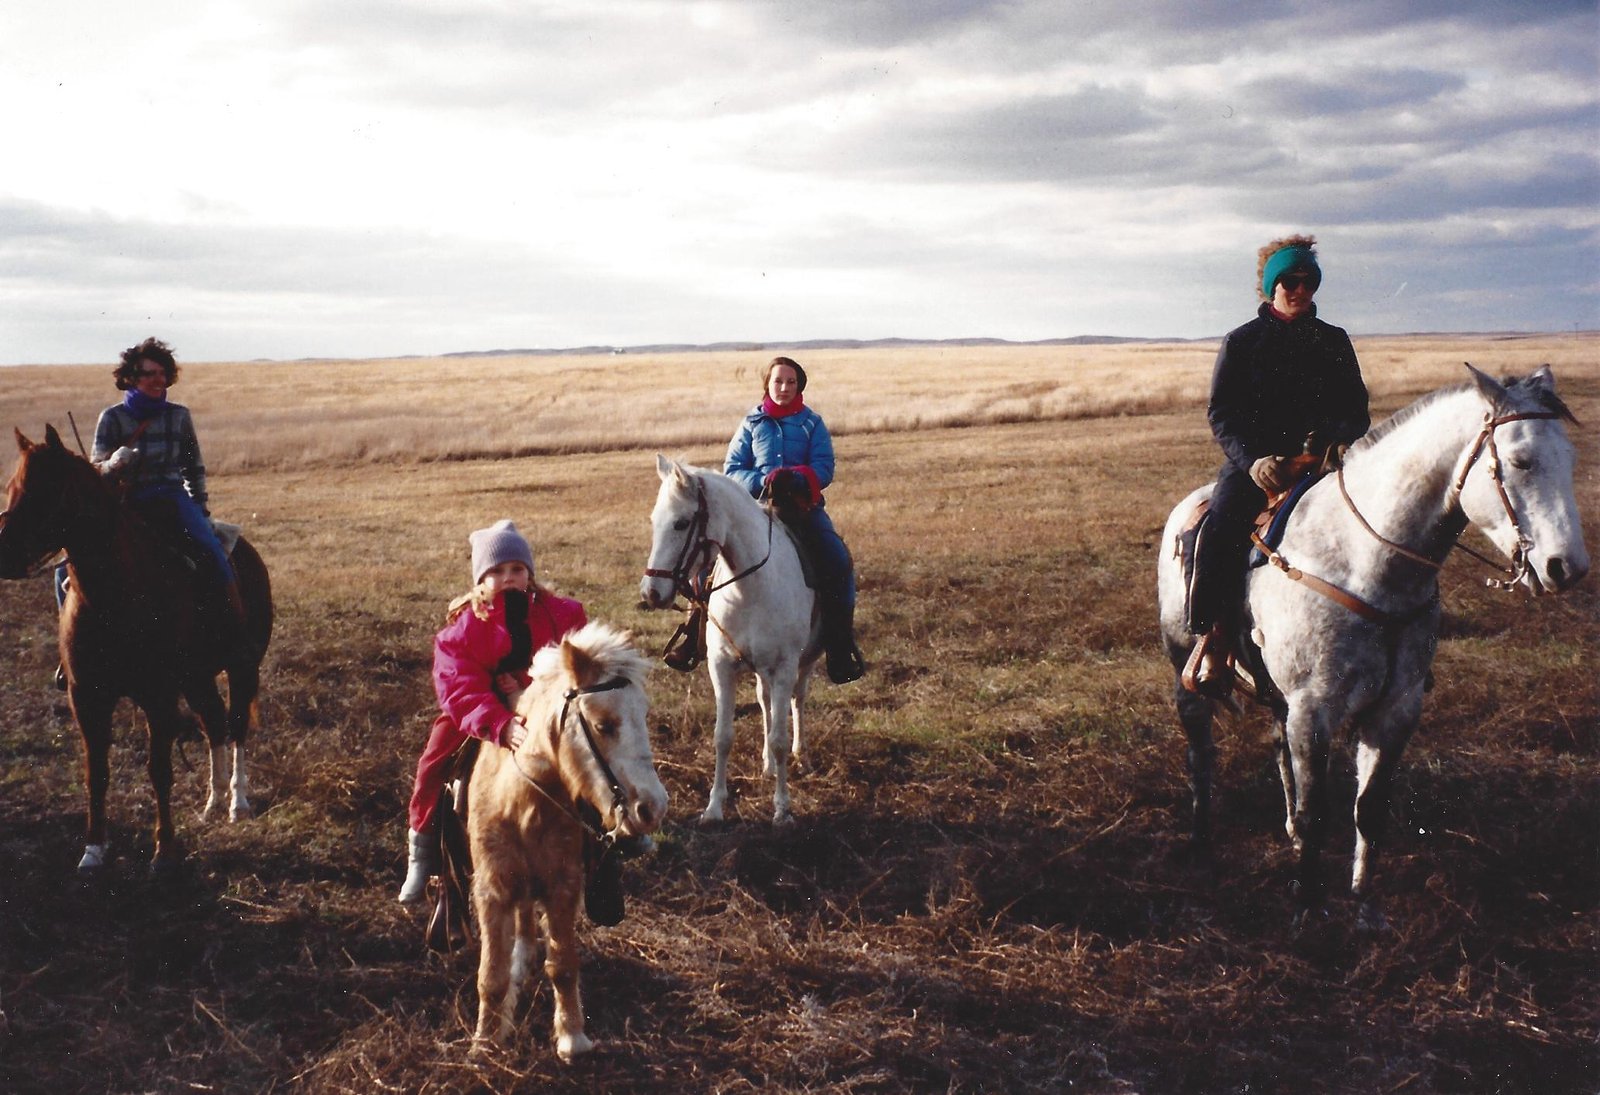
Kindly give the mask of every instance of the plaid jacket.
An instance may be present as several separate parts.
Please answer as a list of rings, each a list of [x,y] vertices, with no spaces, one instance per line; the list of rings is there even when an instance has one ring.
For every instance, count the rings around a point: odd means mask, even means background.
[[[205,471],[190,413],[185,406],[167,402],[163,408],[148,420],[148,426],[133,445],[139,452],[139,458],[120,474],[134,487],[165,481],[179,483],[202,509],[207,509],[208,497]],[[121,404],[114,404],[102,412],[96,427],[91,459],[97,464],[105,460],[121,446],[129,444],[141,423]]]

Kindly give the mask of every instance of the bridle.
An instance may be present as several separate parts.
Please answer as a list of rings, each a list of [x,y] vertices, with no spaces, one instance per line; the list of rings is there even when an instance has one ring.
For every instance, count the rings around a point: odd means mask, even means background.
[[[562,709],[555,726],[553,738],[558,741],[567,724],[569,714],[574,714],[590,755],[606,781],[611,799],[609,812],[621,816],[624,812],[624,794],[619,781],[595,742],[593,731],[581,708],[574,701],[583,696],[612,691],[628,687],[633,682],[625,677],[619,676],[596,685],[570,688],[564,693]],[[587,811],[576,811],[555,797],[524,770],[513,750],[511,760],[519,775],[566,816],[592,833],[604,847],[616,842],[616,830],[603,830],[597,820],[591,820]]]
[[[718,555],[725,555],[725,546],[708,535],[709,514],[703,482],[697,482],[696,511],[689,524],[677,561],[672,569],[645,568],[645,577],[672,579],[675,597],[681,595],[693,605],[704,606],[712,593],[738,582],[761,568],[771,557],[774,517],[768,512],[767,551],[761,560],[714,585],[706,585],[706,576]]]
[[[1486,578],[1487,587],[1510,591],[1522,582],[1530,570],[1528,552],[1534,545],[1521,526],[1504,483],[1504,476],[1495,440],[1495,429],[1516,421],[1566,419],[1575,421],[1570,413],[1551,411],[1530,411],[1497,416],[1491,411],[1485,412],[1484,423],[1451,487],[1450,494],[1451,509],[1457,505],[1468,475],[1481,456],[1487,451],[1489,458],[1487,469],[1517,540],[1511,555],[1511,566],[1503,566],[1457,540],[1451,545],[1505,575],[1504,579]],[[1272,564],[1293,580],[1302,582],[1315,591],[1365,618],[1386,624],[1403,623],[1415,613],[1396,614],[1378,608],[1333,584],[1290,565],[1275,549],[1270,548],[1253,533],[1252,540]],[[1345,485],[1343,464],[1335,472],[1339,488],[1346,505],[1365,531],[1395,554],[1437,572],[1443,569],[1444,560],[1434,560],[1383,536],[1361,514]]]
[[[1485,413],[1485,423],[1473,445],[1469,456],[1452,486],[1450,494],[1452,506],[1457,505],[1468,475],[1481,454],[1487,451],[1489,458],[1487,469],[1516,538],[1509,567],[1501,565],[1459,542],[1454,545],[1481,562],[1507,575],[1506,579],[1486,579],[1486,586],[1508,591],[1514,589],[1529,572],[1528,551],[1535,545],[1521,527],[1505,485],[1501,462],[1496,446],[1494,432],[1498,426],[1517,421],[1566,419],[1577,422],[1570,412],[1542,411],[1521,412],[1497,417],[1491,411]]]

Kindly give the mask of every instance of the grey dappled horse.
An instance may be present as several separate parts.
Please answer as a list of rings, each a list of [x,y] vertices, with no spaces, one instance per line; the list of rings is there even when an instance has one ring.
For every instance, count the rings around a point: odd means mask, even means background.
[[[1318,873],[1327,813],[1326,779],[1331,741],[1342,727],[1350,726],[1357,748],[1356,835],[1351,891],[1361,900],[1360,924],[1372,928],[1384,924],[1373,889],[1373,873],[1387,818],[1391,779],[1405,745],[1418,723],[1439,627],[1438,569],[1469,523],[1478,526],[1512,563],[1504,588],[1519,586],[1536,594],[1563,592],[1581,579],[1589,568],[1573,487],[1574,451],[1560,420],[1576,421],[1557,396],[1549,366],[1502,385],[1470,366],[1474,383],[1433,392],[1378,426],[1348,450],[1343,477],[1330,476],[1312,486],[1293,513],[1271,565],[1252,570],[1247,582],[1240,657],[1258,679],[1260,697],[1273,712],[1288,830],[1299,857],[1296,884],[1304,910],[1320,905],[1324,892]],[[1194,642],[1186,627],[1184,574],[1173,543],[1211,487],[1195,490],[1174,509],[1166,525],[1158,562],[1160,627],[1172,665],[1180,671]],[[1196,843],[1209,845],[1213,701],[1175,685],[1178,714],[1187,735]],[[1314,588],[1319,581],[1343,591],[1344,601]]]

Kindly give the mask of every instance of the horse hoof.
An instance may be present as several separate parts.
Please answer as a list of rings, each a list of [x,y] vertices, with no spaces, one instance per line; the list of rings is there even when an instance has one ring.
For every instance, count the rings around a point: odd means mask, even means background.
[[[724,814],[721,808],[708,807],[699,817],[698,822],[701,827],[708,827],[721,824],[724,820]]]
[[[557,1042],[557,1055],[564,1063],[570,1063],[574,1058],[590,1052],[594,1049],[594,1043],[586,1034],[580,1033],[575,1035],[561,1036]]]
[[[165,881],[175,878],[181,871],[183,860],[182,854],[158,853],[152,860],[150,867],[150,874],[152,878]]]
[[[233,823],[253,819],[255,815],[252,805],[248,802],[242,802],[235,805],[230,809],[229,820]]]
[[[773,827],[776,829],[787,829],[795,826],[795,819],[792,813],[788,811],[784,811],[779,813],[775,813],[773,819]]]
[[[102,844],[84,844],[83,849],[83,858],[78,861],[78,878],[99,878],[101,871],[105,869],[106,861],[106,846]]]

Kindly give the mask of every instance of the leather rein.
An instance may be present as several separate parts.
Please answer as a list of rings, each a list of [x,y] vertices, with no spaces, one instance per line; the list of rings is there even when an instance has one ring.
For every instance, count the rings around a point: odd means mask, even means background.
[[[563,705],[552,736],[557,741],[567,724],[569,714],[574,713],[590,754],[606,780],[611,798],[612,813],[621,813],[623,804],[623,794],[620,783],[596,744],[591,726],[575,702],[581,696],[617,690],[629,686],[631,682],[628,678],[619,676],[597,685],[567,689],[563,697]],[[587,830],[604,846],[612,845],[616,839],[615,830],[603,830],[600,825],[558,799],[524,770],[514,750],[511,757],[513,765],[520,776],[563,814]]]
[[[1499,426],[1522,420],[1558,419],[1571,416],[1551,411],[1522,412],[1496,417],[1491,410],[1485,413],[1484,424],[1450,490],[1452,505],[1457,501],[1472,468],[1486,451],[1489,455],[1488,471],[1517,539],[1510,566],[1504,566],[1461,543],[1459,539],[1451,545],[1507,576],[1503,579],[1486,579],[1488,587],[1506,590],[1514,589],[1529,572],[1527,551],[1534,544],[1522,529],[1505,486],[1502,468],[1495,442],[1495,431]],[[1252,541],[1271,563],[1287,576],[1362,617],[1381,624],[1390,625],[1409,621],[1421,608],[1403,614],[1386,611],[1317,576],[1294,567],[1276,550],[1267,546],[1257,533],[1252,532]],[[1393,553],[1436,571],[1442,570],[1443,560],[1433,560],[1383,536],[1361,514],[1345,485],[1342,463],[1336,473],[1339,488],[1346,505],[1364,530]],[[1431,597],[1422,607],[1433,602]]]

